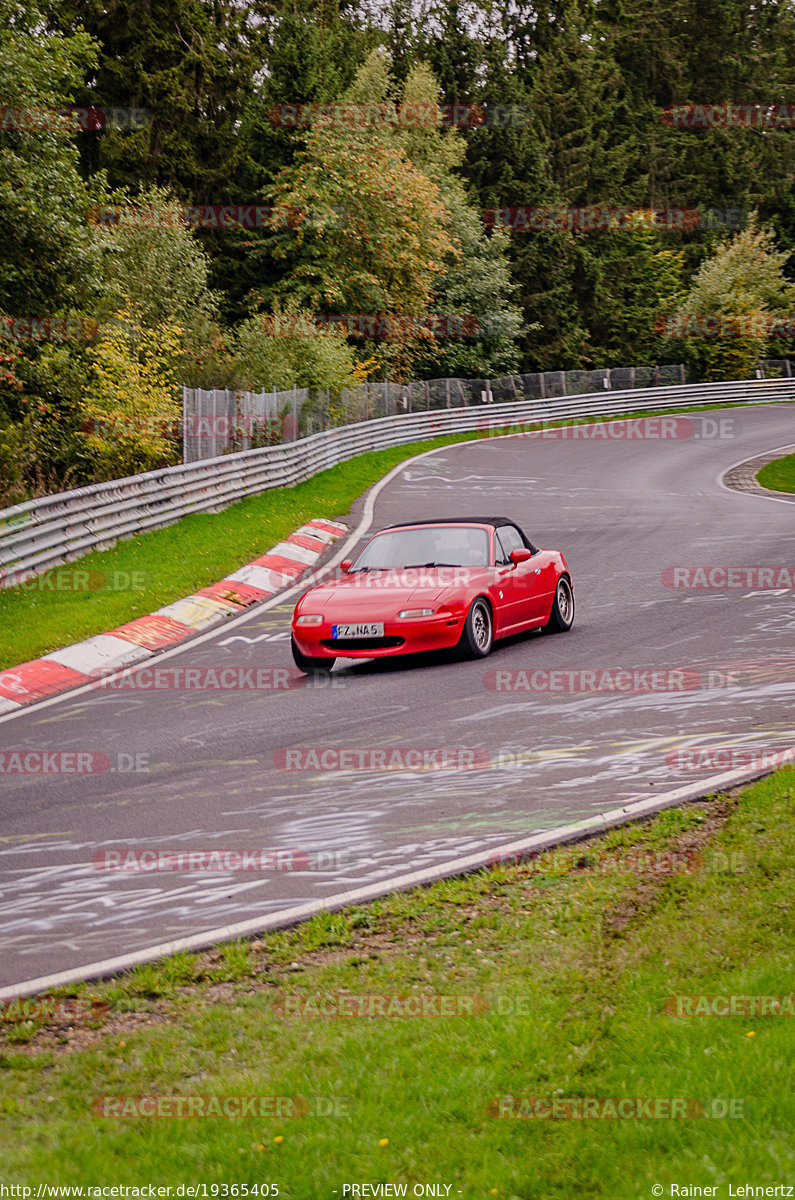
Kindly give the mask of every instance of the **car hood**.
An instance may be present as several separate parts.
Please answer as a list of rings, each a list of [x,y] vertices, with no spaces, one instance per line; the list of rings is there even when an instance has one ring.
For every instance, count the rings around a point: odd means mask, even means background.
[[[424,568],[420,569],[388,571],[381,573],[347,575],[318,585],[305,594],[299,603],[301,610],[323,612],[327,609],[336,610],[343,607],[347,611],[394,607],[426,607],[435,603],[446,593],[459,593],[462,587],[482,585],[486,575],[485,568],[467,569],[465,573],[463,568]],[[454,570],[462,572],[456,581]]]

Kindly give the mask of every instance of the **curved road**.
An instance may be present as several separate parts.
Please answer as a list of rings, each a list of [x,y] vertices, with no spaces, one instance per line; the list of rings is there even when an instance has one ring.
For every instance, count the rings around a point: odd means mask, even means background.
[[[565,436],[552,439],[514,437],[460,444],[424,455],[398,470],[377,496],[371,528],[425,516],[503,514],[515,517],[537,544],[563,549],[574,575],[578,619],[569,635],[533,634],[499,644],[486,661],[339,662],[330,679],[315,687],[300,679],[289,657],[289,620],[295,598],[272,601],[155,661],[168,668],[240,668],[274,668],[273,686],[182,690],[137,688],[135,670],[116,686],[68,695],[0,721],[1,750],[92,753],[105,769],[88,774],[0,775],[0,987],[12,988],[57,972],[72,973],[124,953],[255,918],[265,921],[300,903],[323,901],[368,884],[378,888],[402,873],[435,867],[714,775],[717,770],[682,771],[676,752],[733,745],[767,751],[795,744],[795,618],[792,588],[750,584],[731,588],[672,588],[669,568],[711,566],[795,568],[795,507],[783,501],[729,492],[719,479],[737,461],[793,442],[793,406],[771,405],[694,415],[673,440]],[[461,749],[474,770],[350,770],[283,770],[285,748]],[[125,871],[100,869],[146,852],[219,850],[294,851],[262,860],[257,871]],[[721,418],[723,436],[709,436]]]

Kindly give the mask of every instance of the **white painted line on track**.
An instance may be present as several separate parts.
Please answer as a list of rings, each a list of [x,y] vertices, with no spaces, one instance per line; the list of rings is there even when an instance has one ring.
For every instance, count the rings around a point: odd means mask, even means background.
[[[540,851],[595,835],[614,827],[653,815],[670,807],[700,799],[716,791],[751,782],[772,773],[766,770],[740,768],[650,797],[645,797],[574,823],[417,871],[405,873],[359,888],[348,890],[318,901],[307,902],[268,916],[257,917],[157,944],[143,949],[26,981],[0,989],[0,1001],[45,991],[54,987],[117,974],[140,964],[182,952],[197,952],[226,941],[248,937],[301,922],[319,913],[367,902],[393,892],[430,884],[448,876],[459,875],[493,865],[495,858],[506,858],[530,851]],[[795,746],[784,750],[795,755]]]

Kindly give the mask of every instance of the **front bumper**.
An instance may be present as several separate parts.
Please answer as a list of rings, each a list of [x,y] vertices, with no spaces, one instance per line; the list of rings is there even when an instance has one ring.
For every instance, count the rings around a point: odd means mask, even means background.
[[[360,616],[347,614],[324,622],[317,626],[292,626],[292,635],[301,653],[308,657],[327,658],[343,657],[368,659],[426,652],[455,646],[460,638],[466,616],[463,612],[459,614],[449,613],[411,620],[401,619],[384,620],[384,636],[371,639],[332,639],[332,624],[381,619],[370,615]]]

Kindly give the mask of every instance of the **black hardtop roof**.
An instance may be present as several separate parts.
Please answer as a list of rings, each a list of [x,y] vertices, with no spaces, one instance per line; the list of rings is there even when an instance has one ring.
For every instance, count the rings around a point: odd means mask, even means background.
[[[402,522],[385,527],[385,529],[394,529],[407,527],[449,523],[454,524],[478,524],[496,527],[511,525],[520,528],[514,520],[504,517],[493,517],[471,516],[469,517],[427,518],[419,520]]]

